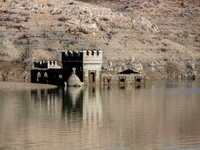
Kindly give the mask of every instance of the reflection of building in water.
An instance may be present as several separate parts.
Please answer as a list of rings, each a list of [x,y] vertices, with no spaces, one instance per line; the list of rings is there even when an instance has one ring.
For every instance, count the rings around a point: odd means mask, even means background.
[[[59,116],[64,116],[68,121],[70,120],[79,119],[78,121],[79,123],[82,119],[84,124],[97,124],[102,123],[102,108],[100,92],[100,88],[96,87],[68,87],[66,88],[55,89],[37,90],[32,90],[31,93],[31,97],[34,101],[32,102],[35,107],[39,107],[42,109],[38,109],[42,112],[46,111],[50,114],[58,115],[56,114],[61,113],[63,114]]]
[[[43,90],[32,90],[31,93],[31,99],[35,100],[33,102],[33,103],[36,108],[38,106],[42,109],[39,109],[39,111],[44,112],[46,110],[48,114],[52,114],[55,115],[60,114],[61,110],[62,102],[61,100],[62,96],[62,89],[45,89]]]
[[[166,149],[166,147],[176,147],[176,149],[192,149],[192,147],[199,147],[200,129],[200,121],[199,119],[200,109],[199,93],[193,94],[187,94],[190,92],[199,92],[199,83],[183,84],[173,84],[157,83],[156,82],[149,84],[147,83],[145,88],[136,88],[132,86],[112,86],[99,89],[90,87],[78,88],[67,88],[66,91],[62,88],[54,90],[41,90],[14,92],[1,93],[0,116],[0,149],[30,149],[34,147],[38,149],[112,149],[118,149],[122,148],[127,149]],[[183,94],[184,90],[187,93]]]
[[[102,105],[101,100],[100,91],[99,87],[86,87],[88,88],[84,88],[83,105],[83,123],[86,124],[92,125],[93,124],[101,124],[102,122]]]
[[[99,88],[87,87],[81,88],[83,87],[67,87],[63,95],[63,97],[62,116],[64,117],[63,121],[65,122],[65,125],[70,132],[74,132],[76,134],[72,134],[68,135],[68,139],[69,139],[74,142],[80,144],[82,148],[87,147],[86,145],[83,145],[83,143],[88,143],[88,145],[92,145],[95,140],[97,145],[100,143],[99,138],[100,131],[100,127],[102,124],[102,105],[101,101],[100,90]],[[77,138],[77,131],[79,131],[79,135]]]
[[[84,136],[87,135],[84,140],[84,142],[90,144],[88,145],[92,145],[96,140],[95,144],[99,145],[101,143],[99,138],[101,133],[102,121],[102,104],[100,92],[100,88],[98,87],[86,87],[88,88],[84,88],[83,105],[83,131],[85,131],[81,134]]]
[[[69,88],[65,88],[63,94],[63,99],[62,110],[62,114],[68,121],[77,119],[78,118],[82,120],[81,117],[82,119],[82,114],[83,106],[82,101],[83,103],[83,91],[82,87],[67,87]],[[79,122],[81,121],[79,120],[78,120]]]
[[[84,124],[89,124],[91,125],[95,123],[97,124],[102,122],[102,107],[100,93],[100,89],[97,87],[85,87],[84,89],[81,87],[69,87],[67,88],[66,88],[64,93],[63,96],[63,102],[62,111],[63,115],[67,117],[69,119],[76,119],[78,116],[82,118]]]

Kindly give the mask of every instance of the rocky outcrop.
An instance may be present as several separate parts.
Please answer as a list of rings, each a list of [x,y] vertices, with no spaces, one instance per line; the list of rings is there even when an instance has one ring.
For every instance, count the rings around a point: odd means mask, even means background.
[[[26,76],[20,75],[20,78],[29,78],[29,74],[32,62],[42,60],[61,60],[61,52],[68,50],[103,50],[103,69],[112,70],[116,70],[120,72],[127,69],[132,69],[146,73],[147,79],[170,79],[179,78],[190,79],[199,77],[200,67],[200,62],[199,47],[200,47],[198,31],[199,29],[197,25],[199,13],[199,7],[193,9],[189,11],[184,10],[183,12],[194,16],[192,29],[192,25],[187,28],[179,28],[181,23],[173,23],[177,18],[172,15],[174,10],[167,11],[167,8],[160,7],[165,3],[168,7],[168,1],[157,4],[152,1],[148,3],[144,2],[136,5],[130,0],[129,4],[122,1],[113,4],[106,2],[98,6],[92,4],[74,1],[50,1],[46,2],[41,0],[28,2],[16,0],[15,2],[11,1],[4,1],[0,5],[0,79],[9,78],[16,79],[16,69],[20,70],[18,74],[26,72]],[[10,64],[14,65],[19,64],[8,71],[5,66]],[[154,13],[154,9],[157,9],[157,15],[149,15],[146,11]],[[127,5],[120,13],[117,4],[119,3],[120,7]],[[165,20],[161,14],[168,17]],[[187,20],[182,18],[181,22]],[[182,15],[179,14],[178,18]],[[101,6],[108,5],[105,7]]]

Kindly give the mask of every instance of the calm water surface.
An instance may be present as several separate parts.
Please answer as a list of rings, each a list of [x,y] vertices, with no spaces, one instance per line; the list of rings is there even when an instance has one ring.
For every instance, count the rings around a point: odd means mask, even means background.
[[[0,92],[0,150],[9,149],[24,150],[64,149],[83,150],[87,150],[91,149],[96,150],[110,150],[121,149],[132,150],[130,149],[138,150],[142,149],[146,150],[161,150],[165,149],[186,150],[200,149],[200,82],[149,82],[144,86],[118,86],[104,87],[64,88],[37,90],[26,90],[6,92]]]

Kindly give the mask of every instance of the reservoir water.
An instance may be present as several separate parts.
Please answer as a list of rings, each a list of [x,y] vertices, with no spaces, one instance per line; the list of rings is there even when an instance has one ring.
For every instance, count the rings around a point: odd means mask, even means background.
[[[200,149],[200,82],[148,82],[144,85],[140,86],[114,86],[74,88],[76,87],[67,88],[63,88],[36,90],[0,91],[0,150],[8,149],[19,150],[52,150],[56,149],[89,150],[114,150],[118,149],[129,150],[161,150],[165,149],[174,150],[187,150]]]

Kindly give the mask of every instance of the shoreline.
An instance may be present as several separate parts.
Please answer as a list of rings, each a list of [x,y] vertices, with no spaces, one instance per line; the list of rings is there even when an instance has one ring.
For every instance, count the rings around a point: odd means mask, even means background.
[[[59,86],[47,84],[34,83],[26,82],[13,82],[15,81],[10,82],[4,81],[0,81],[0,92],[3,91],[10,91],[19,90],[34,89],[45,89],[52,88],[56,88]],[[176,80],[149,80],[147,81],[158,82],[191,82],[195,80],[182,80],[184,81]],[[199,78],[198,80],[196,80],[194,81],[200,82]]]
[[[35,83],[19,82],[4,82],[0,81],[0,91],[11,91],[18,90],[33,89],[45,89],[50,88],[54,88],[58,87],[56,85],[42,84]]]

